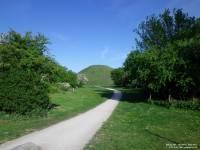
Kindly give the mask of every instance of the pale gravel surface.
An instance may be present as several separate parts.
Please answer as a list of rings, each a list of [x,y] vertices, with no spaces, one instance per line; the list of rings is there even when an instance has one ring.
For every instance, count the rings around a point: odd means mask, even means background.
[[[45,129],[38,131],[32,133],[11,141],[5,143],[0,145],[0,150],[9,150],[12,148],[25,143],[30,142],[40,146],[45,150],[80,150],[84,148],[85,144],[87,144],[95,134],[100,128],[104,122],[108,119],[117,105],[119,101],[118,101],[121,97],[121,92],[113,89],[108,89],[114,91],[114,93],[111,99],[106,100],[105,102],[90,110],[77,116],[67,120],[51,126]]]

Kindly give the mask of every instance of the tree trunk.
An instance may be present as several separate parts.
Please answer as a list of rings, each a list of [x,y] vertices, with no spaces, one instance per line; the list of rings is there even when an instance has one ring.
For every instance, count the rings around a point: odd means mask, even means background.
[[[151,92],[149,95],[149,101],[153,100],[152,99]]]
[[[171,95],[169,93],[168,97],[168,101],[171,102]]]
[[[169,89],[168,94],[168,100],[170,104],[171,101],[171,89]]]

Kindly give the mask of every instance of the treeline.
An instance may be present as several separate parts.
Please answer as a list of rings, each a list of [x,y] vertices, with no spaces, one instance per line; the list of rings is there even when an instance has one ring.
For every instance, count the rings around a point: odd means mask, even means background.
[[[138,27],[135,31],[139,37],[136,40],[137,45],[137,49],[131,52],[127,57],[123,65],[123,67],[113,70],[112,74],[112,78],[115,84],[121,86],[127,86],[144,88],[149,93],[150,99],[152,95],[164,99],[172,97],[176,99],[186,99],[200,96],[200,18],[191,17],[186,13],[183,12],[182,9],[174,9],[172,12],[168,9],[162,13],[157,16],[156,15],[148,16],[145,21],[141,22]]]
[[[55,83],[68,83],[72,88],[79,86],[80,83],[77,79],[77,74],[60,65],[52,58],[48,54],[48,50],[47,45],[49,42],[47,38],[44,35],[40,34],[33,36],[31,32],[27,32],[24,36],[12,30],[6,33],[1,34],[0,41],[0,111],[9,112],[7,113],[29,114],[33,113],[36,114],[43,115],[47,113],[48,109],[50,109],[52,105],[49,99],[48,94],[49,85]]]

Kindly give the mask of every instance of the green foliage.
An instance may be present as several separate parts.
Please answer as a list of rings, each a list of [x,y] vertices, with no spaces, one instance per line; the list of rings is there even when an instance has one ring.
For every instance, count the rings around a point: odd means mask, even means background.
[[[19,34],[14,31],[11,31],[6,34],[1,36],[0,55],[0,92],[1,90],[0,97],[0,110],[11,113],[18,113],[23,115],[32,113],[41,115],[46,113],[50,105],[50,103],[47,93],[48,95],[47,85],[41,79],[42,62],[44,61],[43,54],[46,50],[46,46],[45,45],[47,42],[46,38],[40,34],[34,37],[32,37],[30,33],[26,33],[23,37]]]
[[[68,71],[66,77],[66,82],[70,83],[70,84],[73,88],[78,86],[77,75],[77,74],[72,71]]]
[[[49,43],[47,39],[44,35],[40,34],[34,36],[28,31],[24,36],[12,30],[5,34],[1,34],[0,43],[0,101],[0,111],[4,111],[9,113],[28,114],[32,113],[41,115],[46,114],[51,104],[48,97],[48,84],[58,82],[67,82],[73,87],[77,86],[77,77],[75,73],[66,69],[65,67],[60,66],[57,62],[47,55],[47,44]]]
[[[1,90],[0,97],[0,111],[4,111],[10,113],[16,113],[24,115],[35,113],[34,114],[42,115],[45,114],[48,109],[50,105],[50,102],[48,96],[47,85],[43,82],[41,81],[41,77],[36,73],[30,70],[9,69],[11,70],[7,71],[4,71],[0,76],[0,92]]]
[[[78,82],[77,80],[78,84],[78,86],[81,87],[82,87],[82,86],[87,84],[89,80],[87,78],[84,74],[78,74],[77,78]]]
[[[99,65],[93,65],[91,66],[90,66],[86,68],[79,72],[79,74],[83,74],[87,77],[88,81],[88,85],[97,85],[108,86],[113,84],[113,82],[111,78],[111,74],[112,68],[108,67],[109,66]]]
[[[54,62],[54,64],[52,70],[53,73],[52,76],[49,77],[53,79],[50,81],[54,83],[57,82],[65,82],[69,83],[72,87],[74,87],[78,86],[77,78],[77,74],[70,70],[69,70],[65,67],[59,65],[58,63]]]
[[[185,99],[192,96],[198,97],[200,92],[200,70],[199,66],[200,62],[200,18],[190,17],[180,9],[176,10],[175,9],[171,15],[170,10],[166,10],[158,16],[152,15],[154,16],[147,17],[146,21],[141,23],[136,31],[139,35],[139,39],[137,39],[137,46],[140,50],[133,51],[130,53],[124,63],[124,70],[130,75],[128,76],[132,83],[149,90],[149,93],[154,93],[158,96],[165,98],[169,95],[179,99]]]
[[[123,84],[122,75],[123,77],[124,72],[122,68],[116,68],[118,69],[113,69],[111,72],[111,77],[114,82],[115,86],[116,85],[122,86]]]
[[[66,82],[61,82],[63,83],[58,83],[58,87],[62,90],[64,91],[68,91],[70,88],[70,84]]]
[[[157,16],[156,15],[148,16],[145,21],[141,22],[138,28],[138,29],[135,30],[139,37],[140,38],[136,39],[137,44],[138,48],[142,50],[146,50],[155,46],[159,48],[161,48],[165,47],[168,43],[172,43],[177,40],[181,40],[184,38],[190,38],[194,36],[194,34],[199,34],[195,32],[200,29],[196,26],[196,19],[193,17],[189,17],[188,14],[183,12],[182,9],[174,9],[172,13],[171,13],[169,9],[167,9],[161,14]]]
[[[200,111],[200,101],[196,99],[197,100],[190,100],[186,101],[176,100],[167,101],[159,100],[151,100],[150,103],[153,104],[161,106],[168,108],[172,107],[182,109],[191,110],[195,110]]]
[[[124,86],[128,85],[129,81],[128,75],[127,72],[124,71],[124,68],[116,68],[118,69],[113,69],[111,72],[111,77],[115,85],[120,86]]]

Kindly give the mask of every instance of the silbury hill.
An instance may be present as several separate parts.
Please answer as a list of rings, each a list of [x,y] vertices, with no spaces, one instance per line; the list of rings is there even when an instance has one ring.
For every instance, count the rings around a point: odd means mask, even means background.
[[[83,74],[87,77],[89,81],[88,80],[88,85],[92,85],[107,86],[112,86],[113,84],[113,82],[111,78],[111,71],[114,69],[110,67],[105,65],[92,65],[88,67],[79,72],[79,74]]]

